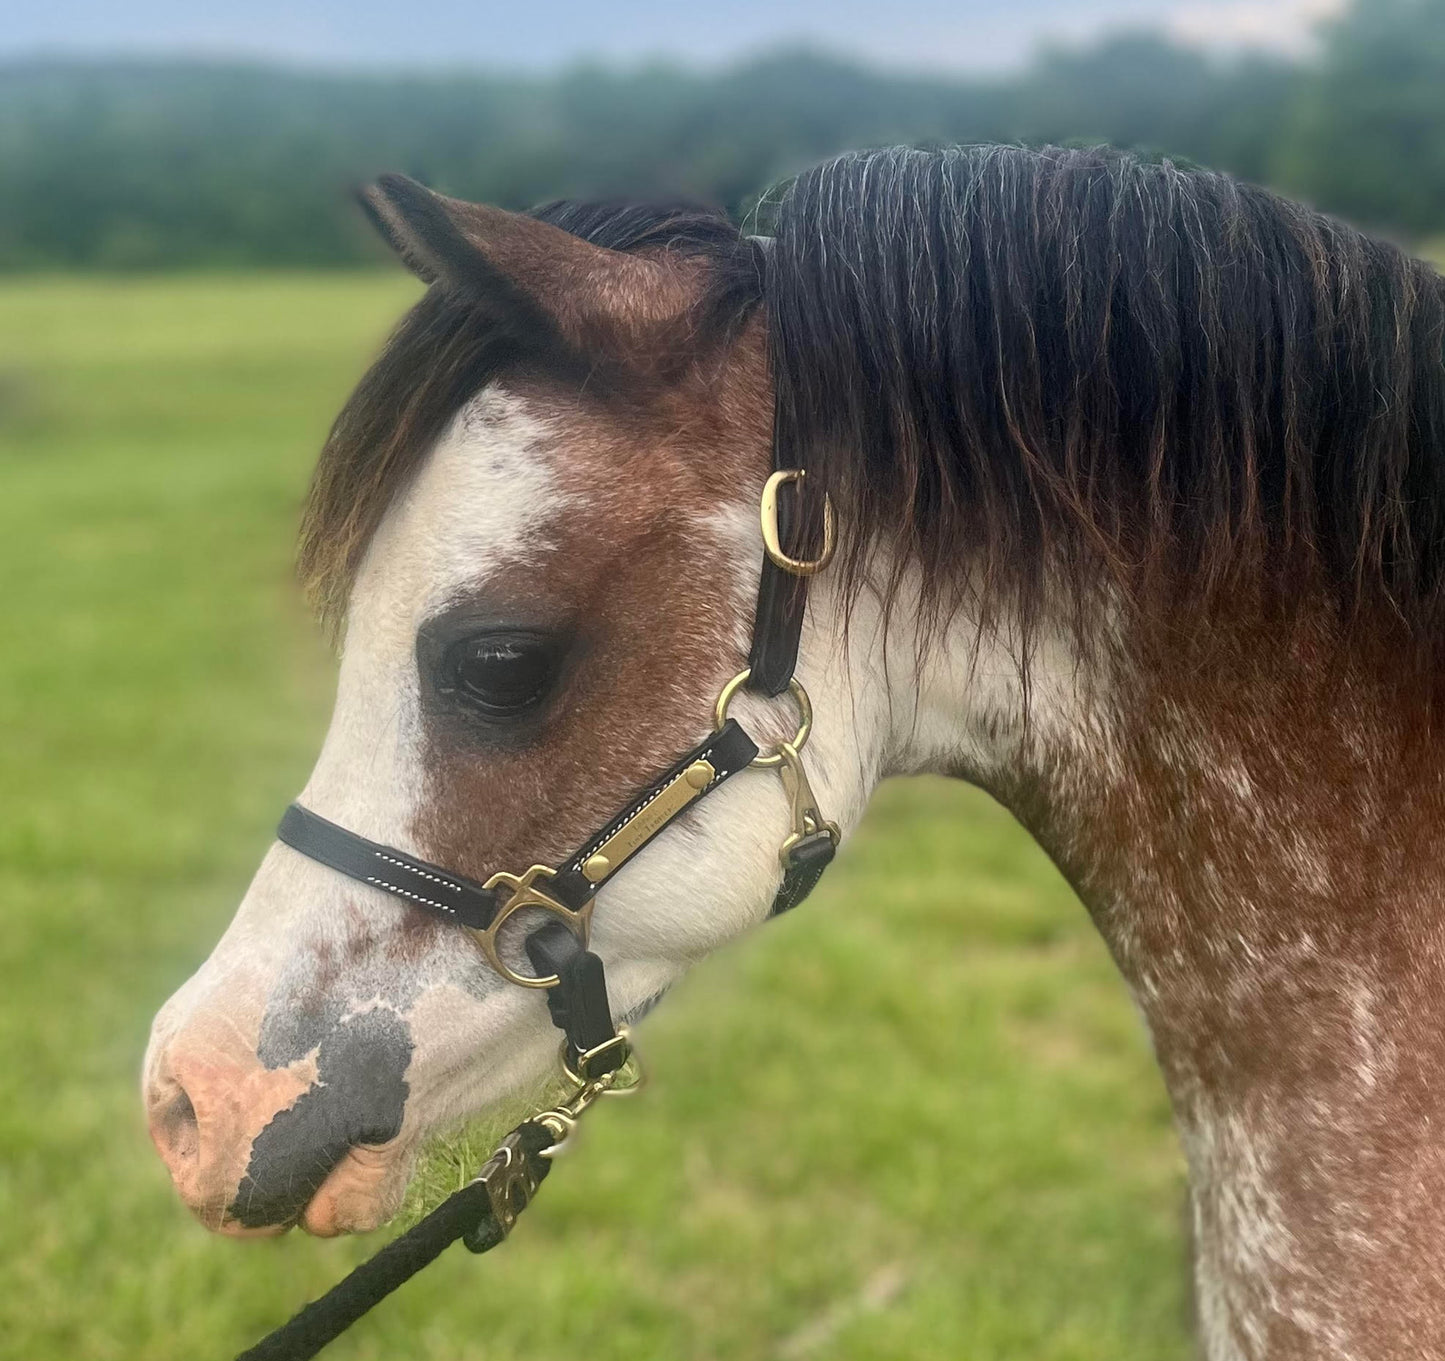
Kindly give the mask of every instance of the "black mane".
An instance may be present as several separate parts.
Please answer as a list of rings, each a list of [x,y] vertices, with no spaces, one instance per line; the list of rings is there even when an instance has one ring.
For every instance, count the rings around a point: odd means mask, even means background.
[[[1101,557],[1120,585],[1137,594],[1160,584],[1197,593],[1275,585],[1286,593],[1323,574],[1345,602],[1376,591],[1432,632],[1439,622],[1445,523],[1445,281],[1427,266],[1320,214],[1216,174],[1111,152],[984,147],[932,152],[900,150],[846,156],[803,174],[781,196],[767,294],[780,427],[845,506],[847,520],[906,548],[946,609],[965,563],[987,609],[1001,587],[1028,613],[1045,570],[1096,581]],[[868,544],[853,540],[852,567],[860,569]]]
[[[797,176],[759,213],[775,240],[762,251],[720,214],[688,205],[551,203],[536,216],[613,250],[678,250],[710,260],[715,282],[705,309],[719,337],[758,304],[766,306],[779,434],[834,496],[850,535],[843,565],[856,585],[879,538],[900,547],[898,572],[915,562],[939,619],[973,591],[986,612],[1003,597],[1031,619],[1047,572],[1074,583],[1098,579],[1101,564],[1119,586],[1141,597],[1161,584],[1207,597],[1233,588],[1277,586],[1284,595],[1322,577],[1343,604],[1378,594],[1425,636],[1440,634],[1445,537],[1445,281],[1427,266],[1322,215],[1217,174],[1107,151],[981,147],[929,152],[893,150],[844,156]],[[506,359],[498,339],[469,307],[433,289],[408,318],[340,416],[317,471],[303,537],[302,570],[334,611],[389,498],[452,414]]]

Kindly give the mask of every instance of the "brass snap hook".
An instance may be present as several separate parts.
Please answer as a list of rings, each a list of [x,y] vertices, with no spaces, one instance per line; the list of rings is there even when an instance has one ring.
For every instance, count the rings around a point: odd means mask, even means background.
[[[804,838],[826,831],[835,847],[841,842],[841,832],[837,824],[823,818],[796,747],[789,742],[779,743],[779,755],[782,760],[780,775],[790,803],[791,831],[780,847],[779,857],[784,869],[789,869],[791,852]]]
[[[633,1093],[643,1085],[644,1077],[632,1045],[628,1028],[623,1026],[609,1039],[591,1049],[579,1053],[574,1064],[568,1062],[567,1046],[565,1041],[561,1049],[560,1060],[563,1076],[578,1091],[593,1085],[597,1086],[603,1095],[621,1096]],[[592,1068],[604,1054],[620,1054],[620,1062],[609,1072],[593,1075]]]
[[[819,809],[799,753],[812,732],[813,714],[809,696],[800,682],[795,678],[789,682],[789,690],[799,711],[799,726],[792,740],[778,741],[769,752],[754,757],[750,765],[778,770],[789,802],[790,830],[780,849],[780,859],[785,869],[789,868],[789,858],[793,850],[804,838],[825,831],[837,847],[841,840],[841,832],[837,824],[824,818]],[[719,729],[726,720],[730,703],[750,677],[751,669],[745,668],[726,683],[719,694],[714,709],[714,722]]]
[[[644,1085],[645,1077],[626,1027],[620,1027],[615,1035],[601,1044],[578,1055],[574,1066],[568,1062],[567,1046],[564,1041],[559,1057],[561,1070],[572,1090],[570,1095],[552,1108],[531,1118],[552,1133],[555,1143],[541,1154],[550,1159],[564,1153],[581,1118],[590,1107],[603,1097],[625,1096],[635,1093]],[[607,1072],[592,1075],[592,1065],[605,1053],[621,1054],[621,1064]]]

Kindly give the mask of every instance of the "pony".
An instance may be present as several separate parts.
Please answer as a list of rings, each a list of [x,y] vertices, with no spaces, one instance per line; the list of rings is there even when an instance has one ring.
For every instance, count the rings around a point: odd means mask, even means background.
[[[979,784],[1015,813],[1069,879],[1099,928],[1149,1027],[1189,1166],[1199,1330],[1211,1361],[1445,1356],[1445,669],[1445,282],[1424,263],[1306,208],[1215,173],[1105,150],[978,148],[849,154],[803,173],[764,202],[767,238],[689,204],[554,203],[525,216],[448,198],[386,176],[364,198],[384,234],[429,287],[341,411],[319,458],[304,514],[299,569],[322,616],[342,639],[335,715],[301,801],[356,833],[468,874],[559,858],[707,731],[712,697],[746,657],[760,568],[757,507],[777,438],[837,510],[837,558],[812,581],[797,668],[817,711],[807,770],[845,840],[884,776],[933,771]],[[143,1079],[152,1135],[182,1198],[209,1227],[232,1234],[366,1231],[394,1213],[425,1136],[534,1082],[555,1056],[543,997],[503,982],[465,933],[274,844],[212,955],[156,1016]],[[597,896],[592,947],[605,961],[614,1016],[638,1016],[697,959],[765,918],[777,888],[787,800],[775,781],[736,779],[670,826]],[[743,694],[734,709],[757,737],[792,731],[786,703]]]

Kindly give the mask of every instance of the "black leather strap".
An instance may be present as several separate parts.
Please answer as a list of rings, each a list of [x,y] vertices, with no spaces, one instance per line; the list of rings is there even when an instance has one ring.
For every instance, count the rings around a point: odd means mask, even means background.
[[[566,1037],[569,1066],[582,1054],[599,1048],[615,1037],[602,960],[588,950],[564,924],[554,919],[545,923],[526,937],[525,948],[538,976],[557,975],[558,983],[546,992],[551,1020]],[[595,1076],[614,1071],[623,1061],[621,1048],[597,1056],[590,1069]]]
[[[807,581],[780,568],[764,552],[749,658],[749,690],[768,696],[782,694],[795,672],[807,593]],[[786,486],[778,498],[778,539],[791,552],[798,551],[794,542],[797,518],[796,488]],[[777,472],[798,466],[797,461],[779,438],[782,422],[775,395],[772,449],[772,471]],[[757,253],[760,271],[767,271],[774,246],[773,237],[755,236],[749,238]]]
[[[837,848],[830,831],[822,830],[804,837],[789,853],[782,884],[774,901],[770,915],[777,916],[799,905],[812,891],[835,856]]]
[[[285,811],[276,836],[291,848],[339,872],[425,908],[446,919],[481,931],[490,925],[506,898],[470,879],[391,847],[372,842],[295,803]],[[582,907],[606,880],[589,881],[581,868],[597,848],[652,807],[659,794],[698,760],[706,760],[714,769],[713,779],[699,794],[705,797],[757,756],[757,747],[735,720],[730,720],[683,756],[625,807],[623,811],[564,863],[554,878],[545,881],[545,890],[573,911]],[[670,824],[678,814],[660,818],[608,872],[609,876]]]
[[[807,579],[778,567],[764,552],[749,659],[751,673],[747,685],[751,691],[774,697],[786,690],[796,668],[807,597]],[[793,541],[798,520],[797,491],[795,485],[780,488],[777,511],[779,539],[788,552],[796,554],[802,552]],[[794,466],[774,436],[772,469],[776,472]]]
[[[698,760],[707,760],[716,773],[702,794],[710,794],[726,780],[746,767],[758,753],[758,747],[736,721],[729,718],[722,726],[684,755],[631,802],[608,824],[591,838],[560,867],[556,876],[547,882],[547,891],[573,910],[584,904],[602,885],[589,882],[582,873],[582,867],[595,852],[625,826],[643,817],[662,791]],[[670,817],[658,821],[627,855],[612,866],[608,876],[649,843],[675,819]]]
[[[749,660],[748,689],[770,697],[786,691],[796,669],[807,600],[808,578],[780,567],[764,552]],[[831,834],[821,831],[808,836],[791,849],[785,860],[783,880],[770,913],[776,916],[795,907],[811,893],[837,850]],[[796,481],[780,486],[777,499],[778,539],[788,554],[806,559],[810,554],[803,510]],[[781,425],[780,414],[775,407],[772,458],[774,473],[799,466],[778,435]]]
[[[277,838],[295,850],[339,872],[421,906],[446,919],[479,930],[489,925],[500,905],[495,892],[432,863],[412,857],[393,847],[374,843],[331,822],[297,803],[288,806],[277,830]]]

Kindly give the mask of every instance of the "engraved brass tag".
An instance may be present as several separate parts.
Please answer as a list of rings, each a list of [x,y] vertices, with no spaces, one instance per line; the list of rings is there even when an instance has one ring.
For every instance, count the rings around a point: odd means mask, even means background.
[[[716,770],[706,759],[696,760],[675,777],[640,811],[602,844],[582,864],[582,873],[591,884],[601,883],[675,816],[703,793],[716,776]]]

